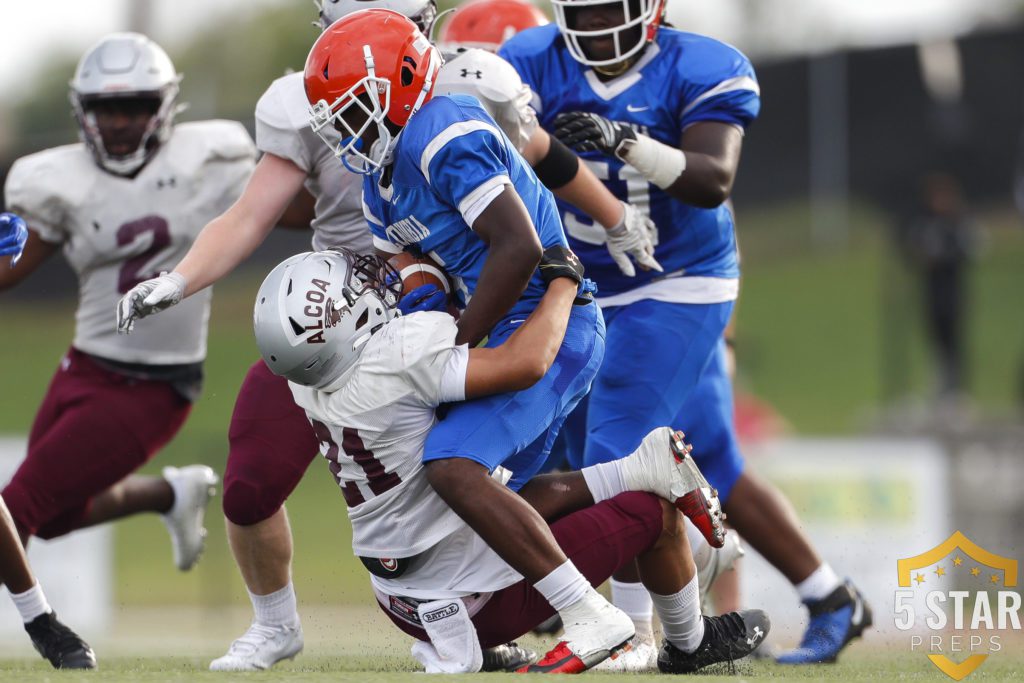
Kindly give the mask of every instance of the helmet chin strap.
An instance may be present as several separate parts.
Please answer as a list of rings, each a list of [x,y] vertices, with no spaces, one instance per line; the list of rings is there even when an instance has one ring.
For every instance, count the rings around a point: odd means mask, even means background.
[[[643,51],[635,55],[630,57],[623,61],[612,65],[602,66],[592,66],[594,71],[601,75],[611,77],[616,77],[623,74],[637,62]]]

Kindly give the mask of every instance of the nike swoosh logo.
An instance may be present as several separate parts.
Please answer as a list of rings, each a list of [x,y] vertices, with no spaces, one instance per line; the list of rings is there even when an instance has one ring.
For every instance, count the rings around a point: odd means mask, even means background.
[[[634,105],[627,105],[627,111],[633,113],[645,111],[649,109],[649,106],[637,107],[632,106]]]

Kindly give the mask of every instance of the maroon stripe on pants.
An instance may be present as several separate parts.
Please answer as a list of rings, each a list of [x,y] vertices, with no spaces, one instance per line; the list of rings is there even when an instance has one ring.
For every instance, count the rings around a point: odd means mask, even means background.
[[[662,531],[663,515],[660,499],[652,494],[629,492],[569,515],[550,525],[556,541],[568,557],[593,586],[599,586],[615,572],[656,543]],[[524,580],[495,593],[473,619],[482,647],[488,648],[515,640],[554,614],[554,610],[542,595],[530,584]],[[428,640],[423,630],[399,619],[382,606],[384,611],[401,630],[420,640]]]
[[[52,380],[31,429],[26,458],[2,493],[13,517],[23,529],[41,538],[54,538],[78,528],[84,520],[94,497],[141,467],[177,433],[192,407],[169,383],[130,378],[99,366],[88,355],[71,348]]]
[[[298,484],[319,450],[319,444],[305,413],[294,401],[287,380],[272,373],[261,359],[250,368],[239,390],[229,429],[229,452],[224,478],[223,509],[226,517],[236,525],[251,525],[263,521],[277,512]]]

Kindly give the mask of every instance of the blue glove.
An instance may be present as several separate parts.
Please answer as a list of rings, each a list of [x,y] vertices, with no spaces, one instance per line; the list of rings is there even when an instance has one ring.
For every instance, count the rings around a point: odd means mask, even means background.
[[[20,258],[28,238],[28,229],[23,219],[15,214],[7,212],[0,214],[0,256],[13,256],[10,264],[12,269]]]
[[[409,315],[416,312],[427,311],[446,311],[447,297],[445,292],[433,284],[425,284],[412,290],[403,296],[397,306],[403,315]]]

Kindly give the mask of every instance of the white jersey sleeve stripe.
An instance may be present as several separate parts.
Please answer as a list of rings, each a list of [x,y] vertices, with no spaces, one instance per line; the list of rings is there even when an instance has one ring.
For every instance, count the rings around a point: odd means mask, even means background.
[[[378,217],[374,215],[364,199],[361,199],[361,205],[363,214],[366,219],[372,223],[382,228],[384,227],[383,221]]]
[[[420,164],[421,171],[429,184],[430,178],[429,165],[436,154],[449,142],[454,139],[479,130],[489,131],[500,140],[501,136],[493,126],[482,121],[474,120],[454,123],[439,133],[426,147],[421,155]]]
[[[402,248],[383,239],[375,235],[373,237],[373,246],[377,249],[386,253],[397,254],[402,252]]]
[[[721,82],[698,97],[683,110],[682,115],[683,117],[703,102],[711,98],[725,93],[746,90],[750,91],[760,96],[760,89],[758,83],[752,78],[748,76],[738,76]]]
[[[501,175],[490,178],[468,194],[459,204],[458,209],[466,223],[470,228],[482,212],[503,192],[506,185],[513,185],[508,175]]]

